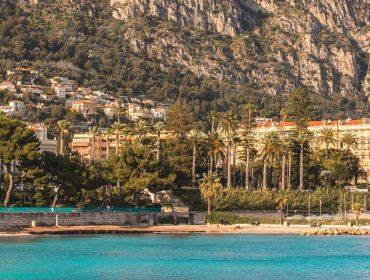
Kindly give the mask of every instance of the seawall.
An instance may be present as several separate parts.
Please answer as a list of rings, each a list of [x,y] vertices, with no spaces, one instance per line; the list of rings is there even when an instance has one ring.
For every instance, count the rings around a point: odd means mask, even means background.
[[[57,225],[66,226],[106,225],[126,226],[129,225],[135,226],[140,225],[156,225],[164,223],[180,224],[178,223],[187,224],[200,225],[205,224],[205,213],[200,212],[194,213],[176,213],[168,215],[169,214],[155,213],[134,213],[112,212],[83,212],[79,213],[0,213],[0,228],[25,227],[31,226],[33,220],[35,226],[53,226]]]

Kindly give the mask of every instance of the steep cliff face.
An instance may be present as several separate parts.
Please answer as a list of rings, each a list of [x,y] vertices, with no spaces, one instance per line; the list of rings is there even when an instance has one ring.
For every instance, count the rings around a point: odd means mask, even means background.
[[[172,21],[181,25],[187,26],[191,26],[196,28],[233,36],[241,32],[249,25],[253,23],[253,19],[242,9],[237,0],[220,1],[210,0],[180,0],[176,1],[160,0],[111,0],[111,5],[116,8],[112,16],[126,21],[133,17],[152,16],[165,21]]]
[[[192,0],[110,0],[115,18],[122,20],[126,23],[126,30],[123,35],[129,42],[136,52],[146,52],[150,58],[160,60],[163,67],[177,65],[198,75],[230,80],[237,83],[252,82],[260,85],[263,90],[271,94],[287,94],[296,86],[305,86],[322,95],[330,96],[338,94],[349,97],[366,93],[369,45],[369,23],[366,14],[370,5],[364,0]],[[144,21],[148,29],[138,28],[138,21],[142,27]]]

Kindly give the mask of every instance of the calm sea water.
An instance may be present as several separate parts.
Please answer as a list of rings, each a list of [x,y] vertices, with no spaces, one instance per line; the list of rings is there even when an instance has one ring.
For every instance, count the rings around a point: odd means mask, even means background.
[[[39,237],[0,238],[0,279],[111,279],[258,279],[370,279],[370,237],[308,237],[281,235],[118,235],[96,235],[94,236],[61,236]]]

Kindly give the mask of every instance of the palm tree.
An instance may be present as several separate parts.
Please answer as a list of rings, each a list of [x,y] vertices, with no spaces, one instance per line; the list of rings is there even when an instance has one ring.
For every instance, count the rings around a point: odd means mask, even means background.
[[[352,211],[355,213],[356,217],[356,225],[359,226],[359,215],[360,217],[362,210],[363,212],[363,208],[361,203],[354,203],[352,207]]]
[[[136,130],[138,134],[139,141],[142,142],[143,138],[145,138],[149,130],[148,124],[146,120],[142,119],[140,119],[136,124]]]
[[[189,139],[192,147],[193,152],[192,153],[192,183],[195,184],[196,178],[196,163],[197,151],[197,147],[199,143],[201,140],[201,133],[197,130],[191,130],[189,135]]]
[[[299,175],[299,190],[302,191],[304,190],[304,146],[311,138],[311,133],[307,130],[298,130],[297,140],[300,145],[300,156]]]
[[[65,120],[61,120],[57,122],[57,126],[59,130],[60,145],[59,149],[59,153],[60,155],[64,155],[64,140],[65,136],[69,133],[69,131],[71,128],[71,123]]]
[[[286,108],[282,108],[280,112],[280,116],[283,122],[283,132],[285,129],[285,122],[288,116],[288,112],[287,112]]]
[[[226,135],[226,142],[227,144],[226,149],[226,153],[227,173],[227,188],[230,189],[231,187],[231,144],[233,135],[236,131],[238,126],[237,124],[235,115],[231,112],[227,112],[224,116],[222,120],[222,127],[221,125],[222,130]]]
[[[333,129],[329,128],[323,128],[320,132],[320,134],[319,139],[321,143],[325,143],[326,155],[327,158],[328,156],[328,152],[330,145],[331,144],[335,145],[336,138],[335,137],[335,132]]]
[[[281,141],[281,149],[282,161],[281,180],[281,189],[285,189],[286,187],[286,159],[288,156],[288,187],[290,187],[290,183],[291,165],[291,151],[290,147],[291,141],[290,137],[288,137],[284,136]]]
[[[257,107],[254,104],[248,103],[244,105],[243,110],[243,116],[245,124],[251,128],[253,125],[253,120],[255,117],[258,111]]]
[[[121,123],[121,117],[126,115],[127,109],[126,107],[122,107],[122,106],[123,105],[119,104],[118,108],[115,109],[115,113],[117,117],[117,122],[120,123]]]
[[[283,221],[283,216],[284,208],[287,206],[288,202],[288,196],[286,195],[282,195],[280,194],[276,200],[277,206],[278,211],[279,209],[280,215],[280,222],[282,225]]]
[[[120,138],[120,135],[123,127],[121,123],[115,122],[112,126],[112,128],[111,128],[115,136],[116,140],[115,154],[118,156],[119,154]]]
[[[267,190],[267,162],[268,164],[268,161],[272,169],[275,158],[279,156],[281,153],[281,146],[280,139],[277,133],[276,132],[272,132],[267,134],[266,134],[263,141],[263,147],[261,152],[264,166],[263,167],[263,190]]]
[[[224,143],[220,136],[217,132],[216,132],[208,134],[207,143],[209,149],[208,154],[210,160],[209,173],[213,173],[213,168],[217,163],[217,159],[221,156],[222,158],[224,151]]]
[[[114,132],[112,128],[107,128],[105,133],[106,135],[106,158],[110,157],[109,156],[110,146],[110,137]]]
[[[287,184],[289,191],[291,188],[291,182],[292,166],[292,152],[289,148],[288,153],[288,171]]]
[[[164,127],[164,123],[160,121],[159,121],[155,123],[154,128],[157,134],[157,146],[156,157],[158,163],[160,160],[161,141],[161,131],[162,131]]]
[[[89,155],[89,165],[95,161],[95,142],[96,136],[99,131],[99,127],[95,126],[94,126],[90,128],[89,133],[91,136],[91,145]]]
[[[358,145],[356,137],[353,133],[345,132],[347,133],[344,133],[341,139],[342,143],[345,145],[347,150],[349,150],[357,148]]]
[[[208,207],[208,211],[207,212],[209,216],[211,213],[211,205],[212,199],[216,198],[222,191],[222,185],[220,182],[220,177],[216,175],[218,174],[212,173],[208,174],[203,174],[203,177],[200,184],[200,190],[202,197],[205,201],[207,201]]]
[[[243,149],[242,152],[242,157],[244,158],[245,166],[245,175],[246,177],[245,182],[245,186],[247,190],[250,189],[250,159],[251,149],[253,148],[255,139],[254,140],[254,136],[251,134],[245,133],[247,134],[243,134],[241,140],[241,145]]]
[[[235,187],[236,183],[236,167],[237,153],[237,148],[239,143],[240,145],[241,140],[239,136],[238,136],[236,132],[235,132],[232,139],[233,149],[232,153],[233,157],[233,184]]]
[[[245,169],[246,177],[245,184],[246,190],[250,188],[249,184],[250,164],[250,152],[252,147],[253,149],[254,141],[253,131],[254,125],[254,118],[257,112],[257,107],[254,105],[249,103],[244,106],[243,111],[243,121],[242,123],[244,131],[242,133],[241,142],[243,147],[243,151],[245,160]]]
[[[210,114],[211,126],[211,133],[214,133],[215,131],[215,122],[218,116],[218,114],[215,110],[211,110]]]

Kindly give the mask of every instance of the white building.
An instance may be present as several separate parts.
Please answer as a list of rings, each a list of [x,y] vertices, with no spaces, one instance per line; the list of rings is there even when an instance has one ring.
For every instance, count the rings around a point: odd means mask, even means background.
[[[154,119],[161,119],[166,120],[167,114],[168,109],[164,107],[159,106],[154,108],[151,111],[152,114]]]
[[[21,101],[11,101],[10,100],[9,105],[12,109],[14,113],[19,112],[24,112],[25,110],[25,103]]]
[[[57,154],[57,140],[53,139],[48,139],[48,134],[47,136],[48,131],[47,126],[43,124],[38,123],[36,124],[32,124],[28,125],[28,128],[32,130],[37,138],[39,139],[40,143],[40,151],[43,152],[49,152]]]
[[[20,87],[20,91],[26,93],[33,95],[36,95],[34,96],[38,97],[42,94],[45,89],[46,88],[42,86],[32,85],[23,85],[21,86]]]
[[[0,112],[4,113],[8,115],[13,113],[13,108],[9,106],[0,106]]]
[[[75,82],[66,78],[62,77],[55,77],[51,79],[50,78],[51,85],[55,92],[55,96],[62,99],[66,99],[72,97],[73,95],[72,93],[74,84]]]
[[[16,92],[16,87],[14,83],[10,81],[4,81],[4,82],[0,84],[0,90],[7,90],[11,92]]]
[[[40,99],[47,101],[52,101],[54,98],[54,94],[49,92],[45,92],[47,91],[44,92],[40,94]]]

